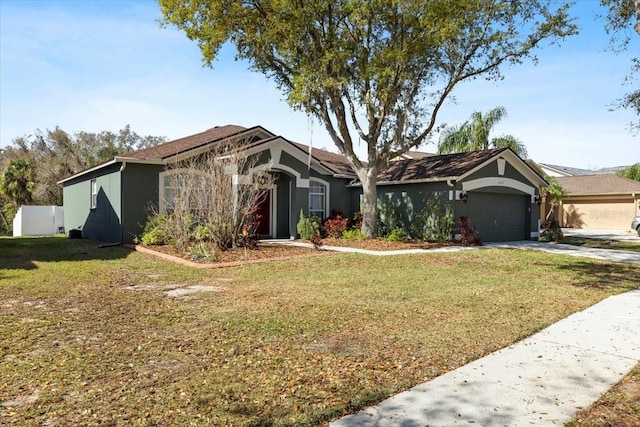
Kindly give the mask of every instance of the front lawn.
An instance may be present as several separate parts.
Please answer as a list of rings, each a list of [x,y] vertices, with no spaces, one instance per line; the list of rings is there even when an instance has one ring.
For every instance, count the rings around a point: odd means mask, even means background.
[[[640,252],[640,242],[619,241],[580,237],[566,236],[561,239],[560,243],[594,248],[623,250],[630,251],[636,251]]]
[[[529,335],[612,294],[640,288],[640,267],[529,251],[491,249],[385,257],[343,254],[208,270],[180,266],[119,247],[98,249],[96,242],[50,238],[36,239],[0,239],[0,421],[9,425],[317,425],[380,400],[460,366]],[[208,291],[172,298],[166,291],[195,285],[209,286]]]

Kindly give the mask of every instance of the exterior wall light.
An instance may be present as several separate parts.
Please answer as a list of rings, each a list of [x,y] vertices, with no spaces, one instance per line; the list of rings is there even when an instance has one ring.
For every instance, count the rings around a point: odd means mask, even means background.
[[[533,199],[536,204],[540,205],[542,200],[542,198],[539,194],[535,194],[537,195],[534,195],[534,199]]]
[[[468,199],[468,193],[465,191],[464,191],[460,193],[460,200],[461,200],[465,203],[467,203]]]

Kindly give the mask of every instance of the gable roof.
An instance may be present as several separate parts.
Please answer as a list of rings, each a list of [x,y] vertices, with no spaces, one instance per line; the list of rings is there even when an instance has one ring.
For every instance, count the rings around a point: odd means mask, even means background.
[[[622,166],[606,167],[595,170],[590,170],[564,166],[541,163],[538,163],[538,166],[543,169],[546,169],[559,174],[563,176],[583,176],[601,174],[611,174],[623,170],[629,166]]]
[[[424,159],[422,158],[437,156],[438,154],[426,152],[416,151],[408,151],[393,159],[392,160],[392,161],[405,159]]]
[[[558,182],[563,188],[567,194],[571,196],[580,195],[625,194],[634,193],[640,193],[640,182],[625,178],[612,174],[594,174],[590,175],[561,177],[556,178]]]
[[[420,159],[407,159],[390,162],[387,168],[382,171],[378,176],[378,182],[402,182],[420,180],[455,178],[464,175],[489,160],[507,150],[506,148],[496,149],[450,154],[427,157]]]
[[[217,126],[196,134],[181,138],[158,145],[133,152],[126,155],[127,158],[134,159],[165,159],[182,154],[189,151],[235,136],[239,136],[244,133],[250,133],[246,131],[261,130],[268,134],[273,135],[271,133],[258,126],[250,128],[234,125],[227,125],[223,126]]]
[[[323,149],[312,147],[311,150],[311,156],[317,160],[317,161],[335,174],[351,177],[355,177],[355,173],[346,157],[340,154],[331,152]],[[308,155],[309,153],[309,146],[295,142],[291,143],[303,151]]]

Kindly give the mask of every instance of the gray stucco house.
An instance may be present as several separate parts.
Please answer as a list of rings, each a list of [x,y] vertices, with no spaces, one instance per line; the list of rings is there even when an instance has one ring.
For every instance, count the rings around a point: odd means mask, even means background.
[[[200,133],[121,156],[62,180],[64,203],[64,222],[68,229],[79,228],[85,238],[108,242],[129,243],[139,234],[149,215],[149,206],[158,207],[166,188],[167,165],[201,154],[224,141],[243,141],[246,154],[258,155],[266,168],[274,177],[267,196],[258,208],[262,217],[259,232],[264,238],[291,238],[296,236],[296,226],[300,211],[326,218],[332,210],[339,210],[350,217],[359,210],[362,191],[355,174],[344,156],[290,141],[259,126],[248,128],[227,124]],[[525,240],[538,238],[539,188],[547,184],[543,178],[509,148],[444,155],[408,155],[392,162],[378,176],[378,199],[394,205],[396,212],[408,226],[430,197],[452,204],[455,216],[469,216],[479,232],[479,237],[485,241]]]

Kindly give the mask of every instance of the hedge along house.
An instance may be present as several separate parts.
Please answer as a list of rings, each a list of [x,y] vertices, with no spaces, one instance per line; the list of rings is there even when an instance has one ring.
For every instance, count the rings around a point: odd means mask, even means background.
[[[140,234],[152,211],[164,211],[173,194],[171,174],[176,163],[206,153],[222,143],[242,145],[245,156],[256,156],[260,159],[255,166],[272,175],[265,195],[257,209],[262,218],[257,231],[265,238],[290,238],[296,236],[296,224],[301,210],[325,218],[329,215],[330,207],[351,213],[348,183],[354,179],[355,175],[343,157],[323,150],[310,150],[306,146],[291,142],[259,126],[248,128],[232,125],[211,128],[207,131],[121,156],[62,180],[64,205],[67,209],[64,219],[68,229],[82,229],[82,237],[107,242],[129,243]],[[241,175],[233,179],[240,186],[243,179]]]
[[[471,218],[471,225],[477,228],[479,237],[486,242],[538,239],[539,235],[539,188],[548,184],[541,176],[510,149],[504,148],[393,161],[378,177],[378,194],[379,206],[385,203],[390,205],[404,224],[410,224],[424,207],[428,198],[452,205],[455,219],[464,216]]]
[[[361,187],[347,160],[341,155],[289,141],[259,126],[249,128],[227,125],[122,156],[62,180],[63,187],[65,224],[68,229],[77,228],[82,230],[83,237],[100,241],[128,243],[138,236],[152,211],[163,211],[174,190],[171,178],[175,163],[210,152],[221,143],[235,143],[243,147],[243,154],[259,158],[254,167],[270,175],[266,195],[256,208],[261,218],[257,231],[263,238],[295,238],[300,211],[326,219],[332,210],[338,210],[350,217],[360,209]],[[455,216],[468,216],[479,231],[479,237],[485,241],[520,240],[538,238],[538,188],[547,183],[509,148],[438,156],[413,156],[392,162],[378,177],[378,203],[393,203],[398,216],[407,229],[429,198],[436,198],[453,206]],[[232,181],[237,185],[242,185],[243,177],[241,173]]]

